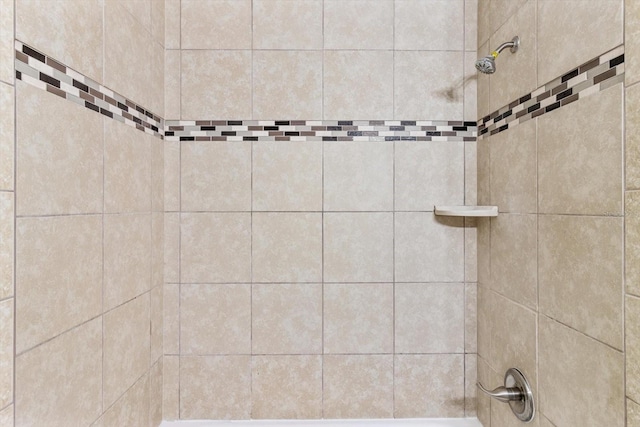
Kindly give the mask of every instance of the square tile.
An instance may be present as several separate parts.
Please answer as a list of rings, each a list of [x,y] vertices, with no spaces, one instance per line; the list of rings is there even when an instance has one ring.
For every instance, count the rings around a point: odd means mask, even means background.
[[[324,49],[385,49],[389,50],[393,48],[394,29],[393,14],[394,16],[393,1],[389,0],[324,0]]]
[[[626,104],[625,113],[625,125],[626,129],[625,136],[625,161],[626,189],[640,189],[640,84],[625,88],[625,100]],[[629,57],[628,53],[625,58]]]
[[[477,354],[465,354],[465,417],[476,417],[477,415],[476,403],[477,399],[477,381],[478,383],[477,374]]]
[[[181,155],[180,142],[169,141],[165,141],[164,164],[164,209],[168,212],[173,212],[180,211],[180,184],[181,174],[180,170],[181,166],[180,155]]]
[[[640,427],[640,405],[634,402],[627,398],[627,427]]]
[[[625,37],[624,41],[625,47],[625,78],[627,86],[640,81],[640,40],[638,36],[640,35],[640,20],[637,18],[640,13],[640,3],[636,0],[625,0],[624,5],[624,31]]]
[[[179,342],[180,338],[179,334],[180,324],[180,284],[165,284],[163,287],[163,347],[165,355],[180,354]]]
[[[181,0],[165,0],[165,21],[164,25],[165,29],[165,40],[164,45],[166,49],[180,49],[181,45]]]
[[[15,295],[14,286],[14,246],[15,242],[14,231],[14,194],[11,192],[0,192],[0,300]]]
[[[640,191],[626,192],[625,211],[625,276],[626,292],[640,297],[640,267],[637,262],[640,257]]]
[[[163,292],[164,294],[163,285],[152,288],[150,292],[150,364],[152,365],[158,361],[163,356]]]
[[[478,285],[475,283],[467,283],[465,286],[465,331],[465,353],[477,353],[477,348],[478,317],[477,312],[477,301]]]
[[[13,44],[15,35],[14,20],[15,10],[13,1],[9,0],[2,0],[0,3],[0,9],[4,12],[0,16],[0,65],[0,80],[9,83],[14,83],[14,46]]]
[[[163,361],[163,387],[162,391],[163,397],[162,413],[165,420],[178,420],[180,417],[180,356],[164,356]]]
[[[13,401],[14,397],[14,299],[7,299],[0,302],[0,407],[5,407]]]
[[[251,39],[252,29],[251,25],[252,17],[251,0],[181,0],[181,49],[251,49],[252,45]]]
[[[626,367],[625,376],[626,384],[626,396],[637,401],[640,397],[640,298],[627,295],[625,299],[625,335]]]
[[[150,425],[149,416],[150,415],[149,408],[150,400],[149,377],[146,373],[132,386],[110,407],[106,410],[102,416],[96,423],[92,424],[92,427],[115,427],[127,425],[132,425],[141,426]]]
[[[465,6],[463,0],[401,0],[395,2],[394,18],[395,22],[394,47],[396,50],[447,51],[459,51],[464,49],[465,20]]]
[[[253,49],[286,49],[321,50],[323,46],[323,0],[305,0],[292,2],[287,0],[253,0]]]
[[[164,69],[164,103],[165,107],[164,118],[168,120],[175,120],[180,119],[181,115],[181,50],[169,50],[165,50]]]
[[[180,213],[164,213],[164,233],[163,240],[164,272],[163,276],[165,283],[179,283],[180,255]]]
[[[14,190],[14,162],[15,140],[14,112],[15,106],[14,87],[7,84],[0,84],[0,190]],[[13,61],[8,61],[8,63],[13,63]],[[2,7],[6,6],[3,3]],[[6,3],[10,3],[5,0]]]

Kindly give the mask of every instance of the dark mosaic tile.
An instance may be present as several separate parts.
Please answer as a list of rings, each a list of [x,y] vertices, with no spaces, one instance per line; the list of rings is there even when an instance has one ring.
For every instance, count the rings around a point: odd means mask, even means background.
[[[594,84],[597,84],[607,79],[615,76],[616,75],[616,71],[615,69],[611,69],[594,77]]]

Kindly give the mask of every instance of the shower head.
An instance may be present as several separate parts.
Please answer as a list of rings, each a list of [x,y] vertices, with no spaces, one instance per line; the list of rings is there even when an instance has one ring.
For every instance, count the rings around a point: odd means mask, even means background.
[[[478,59],[475,64],[477,70],[485,74],[492,74],[496,71],[496,67],[495,60],[502,51],[508,47],[509,47],[512,54],[518,51],[520,41],[518,36],[515,36],[510,42],[506,42],[502,44],[494,51],[489,56],[482,58]]]

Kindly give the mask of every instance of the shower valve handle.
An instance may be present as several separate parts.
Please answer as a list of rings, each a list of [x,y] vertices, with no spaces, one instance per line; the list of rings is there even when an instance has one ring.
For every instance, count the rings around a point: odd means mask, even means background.
[[[481,383],[477,383],[477,385],[482,392],[499,401],[504,402],[517,401],[523,399],[523,391],[516,387],[508,387],[500,386],[491,391],[485,388]]]
[[[506,371],[504,382],[504,386],[501,386],[491,391],[478,382],[477,385],[482,392],[499,401],[508,403],[513,413],[520,420],[527,423],[532,421],[535,415],[535,407],[533,393],[531,387],[521,371],[515,368],[511,368]]]

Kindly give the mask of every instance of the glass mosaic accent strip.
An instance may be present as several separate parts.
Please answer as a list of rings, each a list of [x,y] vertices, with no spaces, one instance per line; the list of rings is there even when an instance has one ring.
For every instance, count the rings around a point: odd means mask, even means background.
[[[15,45],[15,71],[17,79],[29,84],[76,103],[112,119],[122,122],[139,130],[162,139],[164,135],[164,120],[154,113],[48,56],[16,40]]]
[[[488,115],[478,121],[478,139],[497,134],[532,119],[620,83],[624,83],[624,47],[620,46],[572,70],[530,93],[519,98]]]

